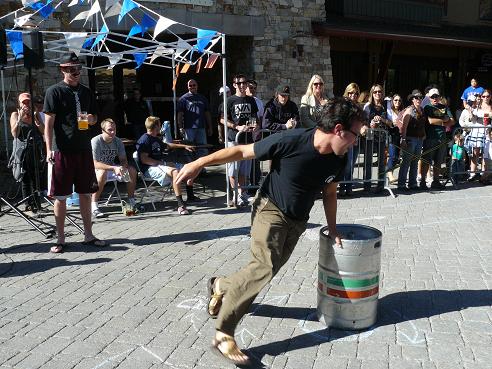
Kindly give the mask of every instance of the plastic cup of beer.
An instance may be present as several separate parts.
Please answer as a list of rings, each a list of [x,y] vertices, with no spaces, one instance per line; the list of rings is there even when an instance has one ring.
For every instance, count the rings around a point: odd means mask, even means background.
[[[484,113],[483,121],[484,125],[490,125],[491,119],[489,113]]]
[[[89,125],[88,120],[87,112],[83,111],[81,111],[78,116],[78,129],[81,130],[88,130]]]

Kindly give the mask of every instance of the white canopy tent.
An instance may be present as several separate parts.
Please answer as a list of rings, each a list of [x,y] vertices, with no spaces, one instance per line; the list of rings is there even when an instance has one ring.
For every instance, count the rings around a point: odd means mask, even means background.
[[[99,0],[51,0],[35,1],[23,1],[24,6],[0,18],[4,24],[13,24],[15,28],[7,29],[7,35],[10,42],[7,65],[1,69],[1,82],[3,106],[3,116],[6,148],[8,157],[8,129],[6,109],[6,93],[4,83],[4,69],[16,68],[22,55],[22,47],[18,40],[22,43],[21,33],[38,30],[43,34],[45,63],[57,65],[62,55],[73,51],[79,56],[107,58],[107,64],[95,66],[86,64],[83,68],[94,70],[104,68],[110,69],[119,64],[134,62],[137,69],[144,65],[171,69],[173,78],[174,132],[177,133],[176,110],[176,92],[175,87],[181,65],[194,66],[199,69],[203,61],[206,68],[211,68],[219,57],[222,57],[222,84],[225,90],[226,79],[225,34],[214,31],[204,30],[169,19],[144,6],[133,0],[106,0],[104,12]],[[70,32],[52,31],[39,29],[43,22],[65,2],[68,7],[83,5],[88,9],[78,13],[70,23],[83,23],[82,27],[75,28]],[[128,34],[111,31],[108,26],[107,19],[118,15],[119,22],[125,17],[135,23]],[[196,32],[197,37],[184,39],[170,30],[175,25],[184,26]],[[176,39],[171,42],[161,42],[155,38],[164,31]],[[222,44],[221,54],[211,50],[220,40]],[[127,41],[137,42],[141,46],[135,46]],[[96,30],[86,31],[86,25]],[[227,97],[224,93],[224,107],[227,103]],[[141,14],[141,21],[135,20]]]

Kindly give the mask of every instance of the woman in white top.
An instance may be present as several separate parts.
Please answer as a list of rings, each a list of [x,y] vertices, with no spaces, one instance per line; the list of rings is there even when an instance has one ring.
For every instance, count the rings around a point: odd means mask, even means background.
[[[476,103],[471,113],[465,109],[460,117],[460,125],[464,126],[464,127],[472,125],[485,127],[484,121],[490,125],[490,118],[492,115],[492,108],[490,102],[490,90],[486,89],[483,93],[485,96],[476,96]],[[470,175],[467,181],[472,181],[480,179],[480,174],[475,173],[478,169],[478,162],[483,150],[485,142],[486,134],[485,128],[480,128],[476,127],[471,129],[470,133],[465,138],[465,148],[470,158]],[[485,166],[482,162],[482,168]]]
[[[315,127],[321,119],[323,106],[327,103],[327,96],[324,91],[324,82],[321,76],[317,75],[313,75],[308,85],[306,93],[301,99],[300,112],[300,120],[302,127],[307,128]]]

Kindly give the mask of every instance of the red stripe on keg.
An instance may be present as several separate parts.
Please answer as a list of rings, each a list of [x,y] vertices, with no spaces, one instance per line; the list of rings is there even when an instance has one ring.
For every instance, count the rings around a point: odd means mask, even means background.
[[[327,294],[335,297],[344,298],[356,299],[369,297],[374,295],[378,293],[379,289],[379,286],[373,288],[368,290],[358,291],[353,291],[339,290],[331,288],[327,288]]]

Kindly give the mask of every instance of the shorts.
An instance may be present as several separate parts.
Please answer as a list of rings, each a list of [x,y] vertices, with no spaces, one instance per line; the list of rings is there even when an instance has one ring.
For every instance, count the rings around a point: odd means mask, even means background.
[[[422,153],[423,151],[422,159],[426,161],[430,165],[436,166],[440,166],[444,162],[445,154],[446,156],[447,145],[444,144],[445,140],[433,139],[425,139],[423,145]]]
[[[70,195],[74,192],[81,194],[88,194],[97,192],[98,186],[93,161],[92,151],[88,150],[80,153],[64,153],[57,151],[53,152],[53,159],[54,163],[48,165],[48,195],[53,197]]]
[[[151,178],[156,181],[162,186],[169,186],[172,182],[172,177],[167,174],[170,170],[176,169],[176,168],[163,165],[158,165],[160,166],[150,166],[144,173],[145,176]]]
[[[243,161],[239,161],[226,164],[227,168],[227,173],[229,177],[234,177],[237,170],[239,176],[249,177],[251,171],[252,161],[253,160],[241,160]],[[227,147],[233,147],[238,145],[234,142],[229,141],[227,145]]]

